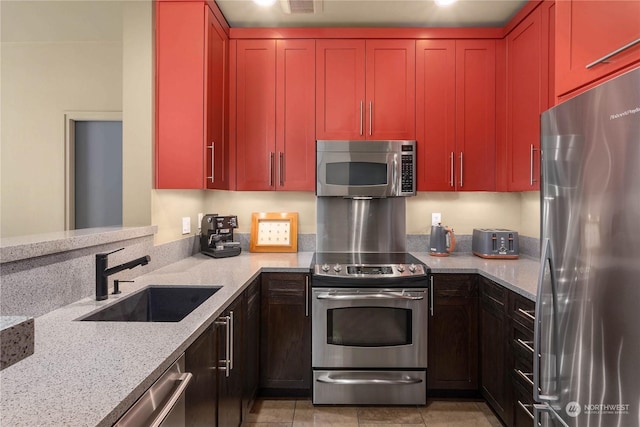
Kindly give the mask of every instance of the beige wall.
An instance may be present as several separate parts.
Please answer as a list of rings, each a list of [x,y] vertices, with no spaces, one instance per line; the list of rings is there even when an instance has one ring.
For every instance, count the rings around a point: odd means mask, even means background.
[[[191,222],[191,233],[188,235],[194,235],[198,233],[198,226],[197,217],[198,213],[208,213],[204,211],[204,201],[206,192],[202,190],[151,190],[152,220],[152,224],[158,226],[158,232],[156,233],[154,241],[156,245],[180,239],[187,236],[182,234],[182,217],[189,217]]]
[[[525,192],[521,194],[521,229],[520,233],[525,236],[540,238],[540,192]]]
[[[11,236],[64,230],[65,194],[65,138],[64,117],[65,111],[120,111],[122,107],[122,42],[64,42],[8,43],[2,42],[1,85],[2,89],[1,172],[1,236]]]

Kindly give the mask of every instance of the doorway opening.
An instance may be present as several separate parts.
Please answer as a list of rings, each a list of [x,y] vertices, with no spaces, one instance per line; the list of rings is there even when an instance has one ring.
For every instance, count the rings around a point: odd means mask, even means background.
[[[123,158],[122,137],[122,113],[66,113],[66,196],[65,225],[68,230],[122,225],[123,211],[122,202],[123,198],[122,177]]]

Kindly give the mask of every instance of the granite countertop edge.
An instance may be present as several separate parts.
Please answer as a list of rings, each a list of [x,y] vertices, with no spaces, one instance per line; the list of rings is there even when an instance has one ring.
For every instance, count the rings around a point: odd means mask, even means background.
[[[136,278],[134,283],[121,283],[122,294],[100,302],[86,298],[35,319],[36,345],[34,354],[0,372],[0,410],[2,423],[14,426],[110,426],[117,420],[261,272],[295,272],[306,273],[310,271],[313,252],[301,252],[290,254],[264,254],[244,253],[234,258],[214,259],[198,254]],[[182,321],[173,324],[108,322],[77,322],[78,318],[97,310],[150,284],[161,285],[216,285],[222,288]],[[435,259],[426,253],[412,252],[414,256],[432,268],[432,273],[478,273],[530,299],[534,300],[539,261],[532,259],[506,260],[485,260],[469,254],[454,254],[449,257]]]

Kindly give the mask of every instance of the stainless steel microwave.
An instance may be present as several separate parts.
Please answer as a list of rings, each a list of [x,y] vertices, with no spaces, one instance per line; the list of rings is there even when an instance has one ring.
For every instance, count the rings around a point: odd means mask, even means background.
[[[416,192],[415,175],[416,153],[416,141],[408,140],[367,140],[357,141],[335,140],[318,140],[316,144],[316,155],[317,173],[316,192],[317,196],[362,197],[380,198],[385,197],[414,196]]]

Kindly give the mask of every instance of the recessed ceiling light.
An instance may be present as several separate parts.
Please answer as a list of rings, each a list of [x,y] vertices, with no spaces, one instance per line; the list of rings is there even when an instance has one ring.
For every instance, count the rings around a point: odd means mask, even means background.
[[[456,2],[458,0],[434,0],[435,3],[439,6],[448,6]]]
[[[265,7],[272,6],[274,3],[275,5],[276,0],[253,0],[254,2],[255,3],[261,6]]]

